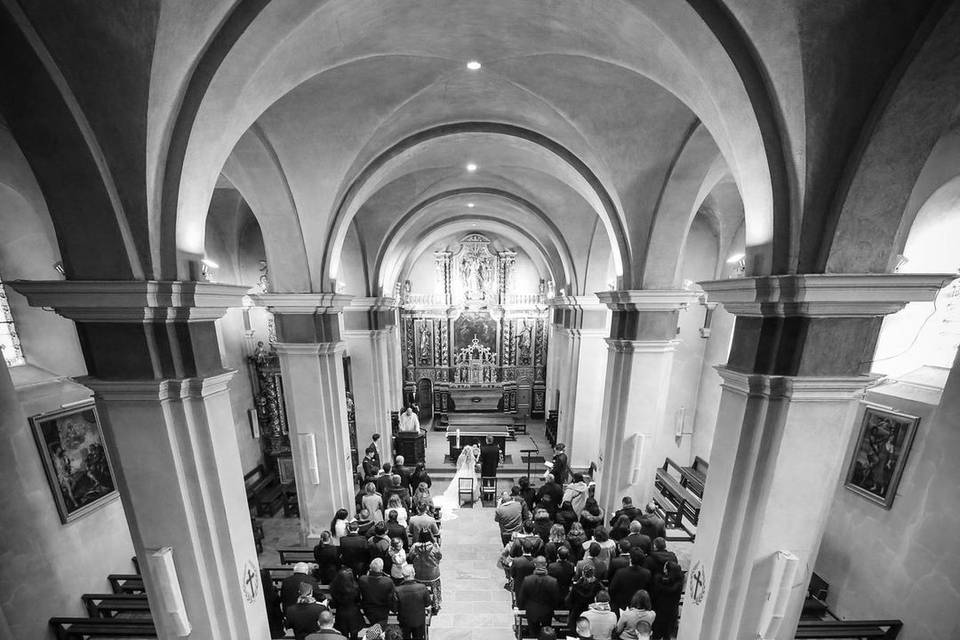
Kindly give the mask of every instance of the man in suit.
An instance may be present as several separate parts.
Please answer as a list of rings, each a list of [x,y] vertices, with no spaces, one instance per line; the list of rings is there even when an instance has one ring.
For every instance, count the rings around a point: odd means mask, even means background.
[[[403,583],[396,588],[394,595],[394,603],[404,640],[424,640],[426,628],[426,607],[431,606],[431,598],[430,593],[426,586],[414,580],[414,568],[408,565],[403,571]]]
[[[574,577],[575,571],[575,565],[569,561],[569,548],[562,546],[557,549],[557,560],[547,566],[547,574],[557,579],[561,602],[565,600]]]
[[[554,513],[561,503],[563,495],[563,488],[556,482],[555,477],[551,472],[545,476],[545,483],[541,486],[537,492],[537,501],[541,502],[544,496],[551,496],[550,505]]]
[[[378,493],[385,498],[387,491],[391,489],[393,485],[392,480],[392,464],[388,462],[383,464],[382,469],[382,473],[374,481]]]
[[[334,627],[334,614],[329,611],[324,611],[319,616],[318,620],[319,630],[312,633],[306,636],[305,640],[347,640],[346,637],[339,633]]]
[[[636,520],[641,514],[640,510],[635,507],[632,502],[632,498],[629,496],[622,497],[622,504],[621,509],[617,510],[610,520],[610,526],[613,526],[614,522],[622,515],[626,515],[630,521]]]
[[[631,545],[628,539],[624,538],[618,542],[619,554],[610,560],[607,576],[608,581],[612,580],[618,571],[631,565],[630,550],[631,552]]]
[[[642,524],[638,521],[634,520],[630,524],[629,528],[630,532],[626,538],[630,543],[632,548],[641,548],[646,555],[652,550],[652,542],[650,537],[642,533]]]
[[[652,582],[652,573],[643,566],[645,557],[641,549],[630,549],[631,565],[618,571],[610,583],[609,591],[611,608],[614,612],[627,608],[634,594],[640,589],[650,590]]]
[[[481,447],[479,459],[481,467],[481,477],[496,477],[497,473],[497,469],[500,461],[500,449],[494,442],[493,436],[488,435],[485,439],[485,444]]]
[[[358,578],[363,612],[370,624],[383,623],[387,621],[390,609],[394,602],[395,586],[392,579],[383,573],[384,565],[382,558],[374,558],[370,563],[369,573]]]
[[[644,566],[651,571],[652,575],[656,576],[662,574],[664,565],[668,561],[678,563],[678,559],[674,552],[667,550],[665,538],[659,537],[653,541],[653,551],[645,558]]]
[[[533,560],[534,568],[533,574],[524,579],[517,594],[517,608],[526,610],[526,615],[529,628],[529,635],[538,636],[542,626],[550,626],[556,608],[560,602],[558,585],[556,579],[548,575],[545,557],[539,556]]]
[[[439,543],[439,539],[440,533],[439,528],[433,516],[428,514],[428,505],[421,501],[417,506],[417,515],[409,518],[408,523],[408,530],[411,541],[419,541],[421,531],[428,531],[433,541]]]
[[[321,613],[330,609],[324,604],[319,602],[313,597],[311,584],[304,582],[299,585],[300,590],[297,602],[286,607],[285,616],[287,628],[292,629],[296,640],[304,640],[308,634],[319,630],[318,619]]]
[[[340,554],[342,566],[348,567],[353,570],[355,576],[362,576],[366,569],[366,566],[369,561],[369,553],[367,539],[359,534],[359,525],[355,520],[348,524],[348,531],[347,535],[340,539]]]

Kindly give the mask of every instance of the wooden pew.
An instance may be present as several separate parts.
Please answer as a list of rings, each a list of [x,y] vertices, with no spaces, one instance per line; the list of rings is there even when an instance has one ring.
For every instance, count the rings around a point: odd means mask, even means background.
[[[569,610],[555,610],[550,626],[554,628],[557,632],[557,637],[562,638],[567,636],[566,630],[568,626],[569,616]],[[524,638],[533,637],[528,634],[524,635],[524,632],[529,632],[526,619],[526,611],[514,608],[513,612],[514,618],[514,629],[517,640],[524,640]]]
[[[897,638],[903,625],[901,620],[844,620],[840,621],[830,620],[822,621],[800,620],[795,636],[796,639],[828,639],[832,640],[851,639],[879,638],[885,640],[893,640]]]
[[[313,549],[305,547],[292,547],[288,548],[277,548],[279,555],[281,564],[286,565],[291,565],[299,562],[316,563]]]
[[[115,594],[82,594],[81,599],[89,616],[96,619],[110,619],[122,614],[145,614],[149,617],[150,610],[146,593],[132,594],[127,593]]]
[[[282,487],[274,473],[270,472],[262,465],[258,466],[243,476],[249,508],[259,517],[268,517],[277,512],[283,505],[284,499]]]
[[[138,574],[112,574],[107,577],[114,594],[130,594],[145,593],[145,589],[142,576]]]
[[[693,525],[697,525],[701,508],[701,500],[694,493],[683,486],[679,478],[669,473],[672,468],[677,475],[682,477],[681,467],[668,457],[661,468],[657,470],[655,482],[657,489],[675,505],[683,516],[687,518]],[[681,526],[678,521],[677,526]]]
[[[678,506],[673,503],[670,499],[660,494],[653,494],[652,498],[665,522],[668,526],[679,528],[681,527],[680,518],[680,510]]]
[[[158,638],[152,619],[100,619],[61,617],[53,617],[48,621],[55,633],[57,640],[87,640],[91,638]]]
[[[830,611],[827,605],[826,600],[829,588],[829,584],[820,576],[814,572],[811,576],[808,586],[808,590],[801,613],[801,619],[810,620],[823,620],[828,615],[836,620],[836,616]]]
[[[689,490],[702,500],[706,479],[708,463],[698,456],[696,456],[693,465],[689,467],[683,467],[680,469],[681,477],[681,485]]]

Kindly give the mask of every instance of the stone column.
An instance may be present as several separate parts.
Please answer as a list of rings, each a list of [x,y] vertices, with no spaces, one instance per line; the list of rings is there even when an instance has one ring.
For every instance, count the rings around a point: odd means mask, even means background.
[[[609,513],[613,512],[623,496],[631,496],[637,505],[646,502],[653,492],[656,469],[663,463],[663,449],[672,443],[674,435],[673,423],[665,414],[674,351],[677,343],[678,311],[695,299],[695,294],[687,291],[659,290],[601,292],[597,297],[612,310],[600,436],[603,453],[599,466],[598,494],[602,507]]]
[[[723,390],[697,538],[693,549],[679,637],[704,640],[755,639],[763,626],[766,638],[792,639],[838,481],[846,467],[857,402],[864,389],[874,380],[867,372],[883,316],[898,310],[909,300],[932,300],[945,276],[891,275],[801,275],[750,278],[701,283],[712,302],[718,302],[737,317],[728,364],[720,368]],[[796,556],[796,572],[771,592],[773,561],[780,550]],[[779,594],[781,605],[772,626],[767,625],[764,604]]]
[[[352,513],[355,493],[346,410],[343,357],[346,346],[341,339],[340,313],[351,297],[332,294],[303,293],[299,294],[265,294],[251,297],[274,314],[278,340],[275,347],[280,359],[300,511],[301,544],[313,545],[339,508],[345,508]]]
[[[566,444],[568,457],[572,468],[585,467],[598,457],[598,440],[600,433],[600,417],[606,355],[601,343],[607,334],[609,319],[609,310],[594,296],[554,298],[550,303],[553,310],[553,340],[548,357],[552,358],[556,389],[560,391],[558,430],[558,441]]]
[[[35,306],[50,307],[76,322],[90,376],[82,382],[94,391],[103,424],[103,431],[160,638],[270,638],[268,629],[228,390],[234,372],[222,368],[214,321],[230,306],[239,306],[245,288],[194,282],[80,282],[18,282],[13,284]],[[170,546],[192,634],[181,636],[161,599],[165,584],[147,560],[151,551]]]
[[[380,434],[380,452],[382,461],[389,461],[391,452],[391,435],[390,412],[399,410],[402,394],[398,356],[399,346],[397,339],[397,302],[390,298],[356,298],[344,310],[344,336],[351,359],[353,375],[353,385],[359,446],[362,454],[374,433]]]

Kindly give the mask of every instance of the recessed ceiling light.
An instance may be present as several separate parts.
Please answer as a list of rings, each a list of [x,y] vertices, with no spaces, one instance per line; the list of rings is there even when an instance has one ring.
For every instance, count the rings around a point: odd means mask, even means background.
[[[469,202],[468,204],[467,202],[467,207],[470,208],[474,208],[475,204],[473,202]]]
[[[466,166],[466,170],[470,172],[474,172],[476,171],[478,167],[475,163],[468,163]]]
[[[476,60],[471,60],[466,65],[469,70],[479,70],[482,66],[480,62]]]

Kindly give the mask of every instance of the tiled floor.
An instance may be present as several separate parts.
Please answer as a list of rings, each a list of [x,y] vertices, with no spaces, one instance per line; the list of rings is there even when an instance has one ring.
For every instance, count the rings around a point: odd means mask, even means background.
[[[443,609],[433,620],[430,631],[430,640],[509,640],[513,638],[511,601],[510,593],[503,588],[505,581],[503,571],[495,565],[501,549],[499,531],[494,519],[494,508],[462,508],[457,512],[458,518],[443,523],[441,574],[443,589]]]

